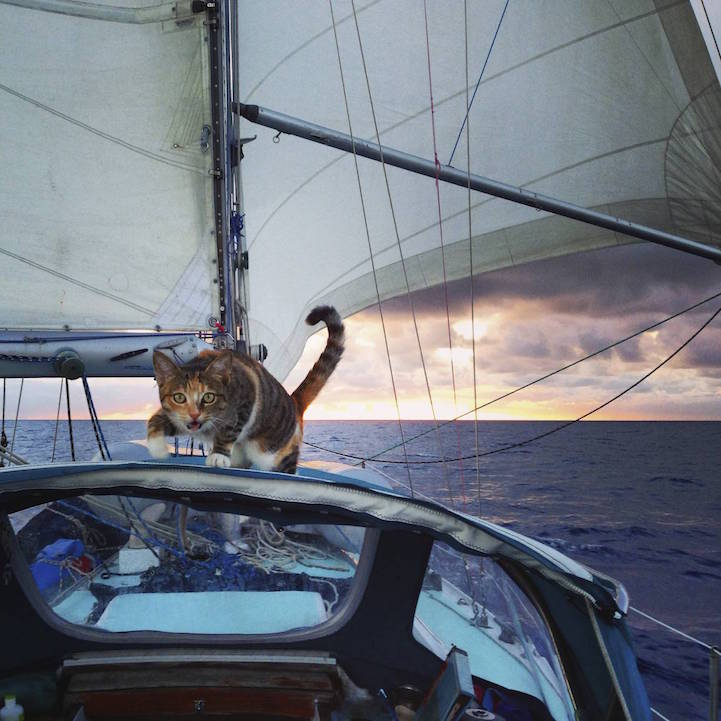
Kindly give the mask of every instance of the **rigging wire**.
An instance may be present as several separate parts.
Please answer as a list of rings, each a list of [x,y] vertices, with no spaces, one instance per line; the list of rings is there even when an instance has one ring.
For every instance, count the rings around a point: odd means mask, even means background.
[[[67,417],[69,433],[69,437],[71,452],[71,456],[72,462],[76,460],[72,425],[71,408],[70,404],[69,385],[69,381],[66,377],[65,382],[65,389],[67,413]]]
[[[482,499],[480,478],[479,440],[477,384],[476,362],[477,362],[475,331],[475,302],[473,262],[471,175],[470,150],[470,124],[468,116],[465,124],[466,136],[466,149],[468,228],[469,257],[470,292],[472,359],[473,398],[474,416],[474,446],[476,458],[475,467],[475,478],[477,491],[478,515],[482,517]],[[469,73],[468,50],[468,25],[467,0],[464,0],[464,35],[465,57],[465,96],[466,106],[469,110]]]
[[[353,152],[355,170],[369,254],[377,300],[377,304],[380,318],[394,399],[398,418],[398,424],[404,456],[407,462],[407,454],[405,437],[402,423],[398,396],[389,346],[385,321],[378,282],[374,256],[370,237],[370,233],[357,157],[354,143]],[[332,0],[328,0],[330,8],[342,87],[350,137],[353,138],[353,132],[346,87],[341,58]],[[406,464],[408,481],[411,491],[411,496],[414,496],[412,479],[410,471],[410,466]]]
[[[102,460],[107,460],[105,454],[100,438],[95,416],[91,405],[89,384],[88,386],[86,376],[83,376],[83,385],[86,397],[90,419]]]
[[[700,334],[721,312],[720,306],[703,324],[672,353],[646,374],[618,394],[592,410],[573,420],[569,421],[546,432],[520,442],[481,453],[476,457],[484,457],[523,446],[557,432],[586,418],[607,406],[639,385],[673,358]],[[515,389],[463,414],[463,416],[492,404],[587,360],[663,324],[721,296],[720,292],[618,341]],[[392,447],[368,457],[357,456],[328,449],[306,442],[313,447],[341,456],[364,462],[372,461],[393,449]],[[443,461],[437,459],[432,460],[410,461],[415,465],[435,464]],[[409,442],[434,431],[430,428],[412,437]],[[383,459],[378,462],[398,464],[406,462],[394,459],[390,460]],[[458,459],[449,460],[468,460],[477,456],[468,455]],[[444,422],[445,425],[457,419]]]
[[[103,460],[112,460],[102,429],[98,415],[95,407],[87,377],[83,374],[82,379],[90,416],[98,445],[100,450],[101,456]]]
[[[51,464],[55,459],[56,446],[58,434],[59,422],[60,411],[62,399],[63,389],[63,380],[61,379],[56,416],[52,451],[51,456]]]
[[[24,379],[22,377],[19,392],[16,413],[9,453],[9,464],[12,464],[13,458],[13,453],[16,436],[16,434],[19,418],[19,414],[24,384]]]
[[[434,163],[435,169],[435,185],[437,206],[439,238],[440,243],[444,298],[450,366],[454,404],[454,412],[458,412],[457,390],[450,322],[447,275],[440,191],[440,162],[438,156],[435,117],[435,109],[433,96],[432,70],[429,31],[427,1],[424,0],[424,18],[429,94]],[[465,480],[462,462],[459,467],[459,474],[461,485],[461,497],[464,510],[466,503],[466,495]],[[458,450],[458,455],[461,455],[461,448],[460,431],[454,423]],[[450,480],[444,465],[444,477],[451,499]],[[439,447],[442,451],[442,438],[438,434]]]
[[[463,130],[467,123],[471,107],[474,101],[484,73],[497,38],[510,1],[506,0],[503,10],[483,65],[470,102],[468,102],[468,83],[466,80],[466,113],[448,162],[449,167],[452,163],[453,157],[455,153],[461,137]],[[467,29],[467,14],[466,17],[465,15]]]
[[[355,5],[355,0],[350,0],[354,11],[354,21],[368,97],[375,133],[375,139],[379,149],[381,163],[397,247],[401,263],[406,290],[406,294],[410,307],[418,348],[431,410],[436,427],[438,422],[433,401],[417,320],[415,308],[410,288],[405,258],[403,252],[388,175],[386,164],[384,160],[383,149],[380,140],[380,132],[376,115],[365,56]],[[444,474],[448,472],[444,461]],[[443,455],[441,446],[441,457]]]
[[[721,48],[719,48],[719,43],[717,38],[706,7],[705,0],[701,0],[701,6],[703,10],[711,35],[713,39],[714,43],[719,59],[721,59]]]
[[[2,415],[0,435],[0,450],[6,451],[8,442],[5,430],[6,393],[6,378],[3,378],[3,386],[2,409]],[[4,467],[4,461],[3,457],[0,457],[0,467]]]

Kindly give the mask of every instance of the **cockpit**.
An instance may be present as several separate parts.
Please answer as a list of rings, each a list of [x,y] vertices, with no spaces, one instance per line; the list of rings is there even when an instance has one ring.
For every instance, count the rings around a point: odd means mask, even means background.
[[[467,520],[388,492],[343,481],[334,484],[320,473],[302,478],[248,471],[213,472],[150,464],[110,464],[4,485],[0,500],[7,514],[2,519],[2,550],[9,579],[2,596],[4,645],[0,689],[37,698],[41,713],[50,718],[150,718],[191,717],[289,719],[427,719],[494,718],[522,721],[569,721],[575,718],[584,674],[574,667],[575,651],[553,617],[551,577],[525,568],[512,540],[474,532]],[[609,679],[604,700],[606,717],[615,719],[619,696]],[[559,595],[569,598],[570,583]],[[583,601],[573,601],[584,616]]]

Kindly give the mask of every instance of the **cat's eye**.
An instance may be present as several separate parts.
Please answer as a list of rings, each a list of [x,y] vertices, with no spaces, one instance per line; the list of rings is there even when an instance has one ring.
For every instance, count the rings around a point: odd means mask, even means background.
[[[202,399],[203,403],[208,405],[214,403],[216,399],[216,394],[212,392],[206,392],[205,394],[204,392]]]
[[[186,398],[185,394],[178,392],[179,393],[174,393],[172,397],[174,402],[179,404],[184,403],[185,403],[186,399]]]

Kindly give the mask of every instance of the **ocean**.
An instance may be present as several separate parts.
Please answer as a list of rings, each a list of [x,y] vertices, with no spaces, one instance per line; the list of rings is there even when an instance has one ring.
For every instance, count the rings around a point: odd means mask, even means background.
[[[411,465],[410,476],[404,465],[389,462],[405,458],[399,447],[371,464],[395,483],[412,487],[417,492],[545,542],[579,561],[622,581],[630,594],[631,606],[708,644],[721,646],[721,480],[719,476],[721,422],[582,422],[524,446],[482,457],[477,468],[475,459],[451,460],[474,453],[476,433],[473,422],[452,423],[436,431],[433,422],[403,422],[405,438],[426,434],[407,444],[408,461],[433,461],[445,457],[446,462]],[[654,708],[672,721],[708,719],[709,651],[659,626],[633,610],[628,617],[641,670]],[[366,458],[401,441],[397,421],[308,421],[305,439],[327,450],[305,445],[303,458],[354,461],[337,453]],[[489,452],[538,436],[560,424],[553,422],[492,422],[478,422],[479,453]],[[15,440],[14,452],[34,463],[47,463],[53,455],[54,421],[20,421]],[[145,425],[143,421],[103,421],[102,427],[108,443],[144,437]],[[90,422],[75,421],[72,426],[77,460],[90,460],[98,449]],[[55,460],[70,460],[68,429],[62,422],[57,433]]]

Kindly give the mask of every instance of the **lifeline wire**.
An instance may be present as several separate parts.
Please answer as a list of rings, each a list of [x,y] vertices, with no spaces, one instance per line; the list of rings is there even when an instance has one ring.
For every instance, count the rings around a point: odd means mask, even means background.
[[[705,648],[706,650],[713,651],[714,647],[690,635],[671,626],[648,614],[632,606],[628,607],[636,613],[678,635],[696,644]]]
[[[361,205],[374,283],[376,294],[386,353],[388,361],[392,388],[398,417],[398,422],[404,456],[407,462],[407,454],[405,438],[402,423],[397,391],[388,341],[374,258],[370,237],[370,233],[357,158],[354,144],[353,149],[353,155]],[[349,134],[353,137],[352,125],[341,59],[332,0],[329,0],[331,16],[333,27],[341,81],[349,130]],[[408,480],[411,490],[411,496],[413,496],[413,485],[410,470],[410,466],[406,464]]]
[[[663,721],[671,721],[667,717],[662,714],[652,707],[650,707],[650,710]]]
[[[502,452],[523,446],[559,431],[584,419],[607,406],[639,385],[645,380],[673,358],[707,327],[721,312],[720,306],[686,341],[660,363],[634,383],[607,401],[579,417],[529,439],[513,444],[479,454],[478,458]],[[720,297],[721,292],[712,296],[627,337],[578,360],[484,404],[478,408],[482,408],[563,371],[658,326],[691,310],[711,300]],[[369,457],[361,457],[324,448],[311,443],[307,445],[345,457],[365,462],[375,459],[394,448],[389,448]],[[415,465],[440,463],[445,461],[437,459],[424,461],[410,461]],[[381,460],[378,462],[398,464],[405,461],[395,460]],[[414,440],[434,430],[430,429],[415,436],[409,440]],[[468,460],[477,456],[469,455],[456,460]],[[473,409],[462,415],[467,415],[477,409]],[[444,425],[451,422],[447,420]]]

